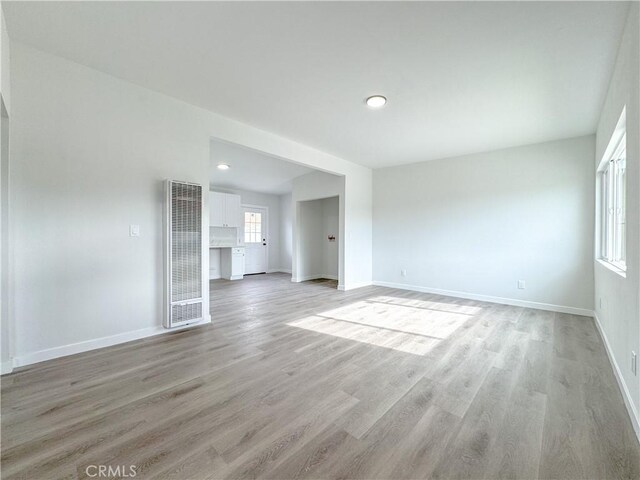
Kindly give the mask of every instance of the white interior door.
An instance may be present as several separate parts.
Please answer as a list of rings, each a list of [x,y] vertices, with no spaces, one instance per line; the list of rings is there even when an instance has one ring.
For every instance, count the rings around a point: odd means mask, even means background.
[[[267,254],[268,250],[267,239],[267,211],[266,207],[258,207],[242,206],[243,213],[242,238],[244,239],[245,251],[245,274],[266,273],[268,267],[267,262]]]

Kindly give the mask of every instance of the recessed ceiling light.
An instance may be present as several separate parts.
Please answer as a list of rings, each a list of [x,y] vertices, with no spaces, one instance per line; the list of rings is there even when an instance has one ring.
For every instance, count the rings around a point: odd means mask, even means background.
[[[217,167],[220,170],[227,170],[231,167],[227,164],[221,163],[222,164],[218,164]]]
[[[366,104],[371,107],[374,108],[379,108],[385,105],[387,101],[387,100],[384,96],[378,95],[373,95],[375,96],[371,96],[366,99]]]

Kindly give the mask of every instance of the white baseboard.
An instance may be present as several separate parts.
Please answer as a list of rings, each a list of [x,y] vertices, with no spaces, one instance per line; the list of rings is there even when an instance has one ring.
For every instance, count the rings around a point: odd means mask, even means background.
[[[0,371],[0,375],[10,374],[13,370],[13,361],[9,360],[1,363]]]
[[[640,418],[631,397],[630,393],[623,376],[612,350],[599,318],[596,312],[594,312],[595,324],[603,340],[608,357],[613,369],[618,385],[623,397],[624,402],[630,417],[634,431],[639,442],[640,442]]]
[[[339,284],[338,286],[338,290],[345,291],[351,290],[368,286],[370,286],[374,283],[370,282],[361,282],[357,283],[354,283],[346,285]]]
[[[306,281],[319,279],[338,280],[338,277],[334,275],[327,275],[321,274],[319,275],[312,275],[300,277],[292,278],[292,282],[297,283],[303,282]]]
[[[543,310],[572,314],[590,317],[593,317],[593,311],[588,309],[558,305],[522,300],[477,294],[418,286],[380,281],[374,281],[373,285],[420,292],[488,302],[522,307]]]
[[[168,329],[161,326],[151,327],[100,338],[85,341],[33,352],[23,355],[14,358],[12,367],[15,368],[88,351],[115,345],[166,333],[187,329],[192,327],[211,323],[211,318],[209,315],[207,319],[197,323],[176,328]],[[5,366],[2,364],[3,374]]]

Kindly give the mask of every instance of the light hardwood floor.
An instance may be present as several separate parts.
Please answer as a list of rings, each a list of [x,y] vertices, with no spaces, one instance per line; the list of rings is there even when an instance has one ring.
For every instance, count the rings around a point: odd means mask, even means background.
[[[284,274],[248,277],[240,282],[211,281],[213,324],[34,365],[2,378],[2,478],[86,478],[88,465],[137,466],[137,479],[298,478],[546,478],[640,478],[640,450],[600,338],[592,318],[374,287],[345,292],[335,291],[335,282],[317,281],[292,285]]]

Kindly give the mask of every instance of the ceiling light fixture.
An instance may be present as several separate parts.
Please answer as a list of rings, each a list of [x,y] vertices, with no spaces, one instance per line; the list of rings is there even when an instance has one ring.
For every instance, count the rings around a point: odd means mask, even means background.
[[[379,108],[385,105],[387,101],[387,100],[384,96],[380,95],[373,95],[375,96],[371,96],[366,99],[366,104],[370,107],[375,108]]]
[[[217,167],[220,170],[227,170],[231,167],[227,164],[221,163],[222,164],[218,164]]]

